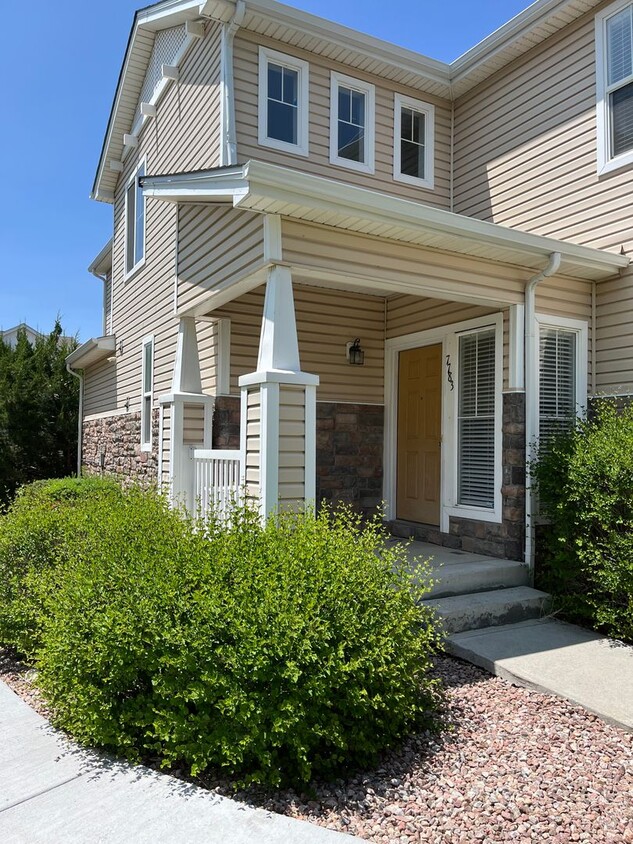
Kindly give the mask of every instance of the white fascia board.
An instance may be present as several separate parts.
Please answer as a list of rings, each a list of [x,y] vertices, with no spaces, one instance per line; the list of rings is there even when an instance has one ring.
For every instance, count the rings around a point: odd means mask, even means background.
[[[425,56],[415,51],[400,47],[392,43],[363,33],[356,30],[272,0],[247,0],[247,15],[259,15],[267,19],[325,41],[327,43],[334,43],[347,50],[356,50],[365,55],[369,55],[407,72],[419,74],[430,80],[449,86],[449,64]],[[218,19],[222,19],[215,6],[223,12],[227,4],[211,1],[201,6],[201,14]],[[230,2],[234,12],[236,3]],[[244,27],[249,28],[246,20]]]
[[[163,29],[167,26],[175,26],[188,20],[193,20],[200,17],[200,0],[164,0],[164,2],[157,3],[137,13],[137,19],[138,25],[152,31]]]
[[[356,210],[360,216],[392,223],[396,221],[402,224],[467,238],[492,245],[547,257],[553,252],[560,251],[567,262],[614,273],[630,264],[628,257],[583,246],[572,244],[483,221],[347,184],[251,160],[245,167],[245,175],[250,187],[249,196],[266,195],[268,188],[283,189],[290,202],[293,197],[304,198],[313,208],[316,201],[320,207],[347,212]],[[239,200],[233,203],[239,206]]]
[[[169,176],[147,177],[141,178],[141,185],[144,195],[172,202],[187,201],[232,201],[236,203],[249,191],[249,187],[243,176],[244,171],[241,167],[234,170],[210,171],[193,174],[186,174]]]
[[[560,252],[566,264],[591,269],[604,278],[630,265],[628,257],[517,230],[363,188],[259,161],[250,161],[242,167],[188,174],[142,178],[143,194],[167,201],[232,201],[235,207],[256,206],[259,199],[274,198],[306,208],[320,208],[363,219],[459,237],[483,244],[541,257],[546,261],[553,252]]]
[[[457,58],[450,65],[450,76],[452,84],[463,81],[473,70],[509,45],[518,38],[529,34],[530,30],[537,25],[544,23],[551,14],[563,12],[569,6],[573,6],[572,0],[537,0],[527,8],[512,18],[488,36]],[[600,0],[596,0],[591,5],[599,5]]]
[[[91,263],[88,268],[88,272],[99,277],[100,277],[112,269],[112,257],[113,237],[105,245]]]
[[[92,338],[78,347],[66,357],[66,363],[72,369],[82,369],[112,355],[116,349],[116,339],[114,335],[108,335],[96,338]]]

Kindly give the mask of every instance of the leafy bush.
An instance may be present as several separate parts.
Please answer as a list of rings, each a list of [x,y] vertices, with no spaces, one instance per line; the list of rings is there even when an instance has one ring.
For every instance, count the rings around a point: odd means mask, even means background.
[[[44,571],[65,561],[82,533],[89,532],[96,512],[110,501],[122,494],[119,484],[112,479],[90,478],[67,478],[53,481],[37,481],[20,489],[4,516],[0,518],[0,642],[13,647],[22,654],[31,655],[39,643],[39,626],[37,618],[40,610],[37,585]]]
[[[132,487],[111,497],[104,508],[96,498],[94,508],[77,506],[73,532],[64,532],[54,565],[40,566],[29,584],[37,611],[38,643],[35,655],[39,683],[55,713],[56,722],[85,743],[99,745],[134,759],[159,755],[166,765],[187,765],[194,774],[210,767],[256,782],[306,781],[313,775],[330,775],[345,766],[365,764],[407,732],[432,724],[440,693],[427,673],[438,638],[430,611],[415,604],[422,590],[414,588],[406,571],[404,549],[386,545],[377,524],[363,525],[350,512],[282,516],[263,525],[252,509],[237,509],[229,529],[214,520],[204,530],[170,508],[161,497]]]
[[[580,421],[573,431],[556,439],[534,468],[542,511],[552,522],[544,531],[543,558],[539,566],[539,585],[555,594],[559,605],[569,618],[598,628],[613,636],[633,641],[633,405],[620,412],[612,402],[601,401],[589,419]]]

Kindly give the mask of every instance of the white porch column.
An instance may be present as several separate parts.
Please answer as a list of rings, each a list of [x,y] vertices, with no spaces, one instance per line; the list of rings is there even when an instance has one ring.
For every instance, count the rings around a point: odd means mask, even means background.
[[[191,458],[191,448],[195,446],[211,448],[211,429],[214,399],[202,393],[200,368],[195,317],[182,317],[179,324],[174,367],[170,394],[160,397],[162,424],[159,447],[164,458],[161,462],[163,470],[161,481],[168,486],[170,501],[174,504],[182,504],[192,511],[194,506],[194,485],[193,462]]]
[[[257,371],[241,377],[239,382],[242,393],[242,443],[244,482],[251,497],[259,501],[262,513],[266,517],[281,509],[298,509],[307,504],[313,504],[316,494],[316,388],[319,382],[318,376],[302,372],[299,357],[291,273],[287,266],[278,264],[269,268],[261,331]]]

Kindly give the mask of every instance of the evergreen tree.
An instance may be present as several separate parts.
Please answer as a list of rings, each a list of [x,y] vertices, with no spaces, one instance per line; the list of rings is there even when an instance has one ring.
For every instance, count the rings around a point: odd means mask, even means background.
[[[40,478],[59,477],[71,474],[76,466],[78,411],[78,381],[66,371],[65,357],[77,346],[76,341],[64,339],[61,325],[58,319],[51,333],[30,343],[24,330],[20,330],[14,349],[0,339],[0,501],[9,499],[20,485]]]

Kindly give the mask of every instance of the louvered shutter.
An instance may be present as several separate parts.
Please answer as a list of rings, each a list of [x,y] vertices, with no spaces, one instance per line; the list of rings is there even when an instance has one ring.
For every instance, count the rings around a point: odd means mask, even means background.
[[[488,508],[494,508],[495,444],[495,334],[493,329],[461,336],[459,340],[458,448],[458,504]]]
[[[569,428],[573,423],[576,413],[576,350],[577,336],[575,332],[556,328],[540,328],[539,402],[539,434],[541,445],[547,445],[547,441],[556,433]]]

